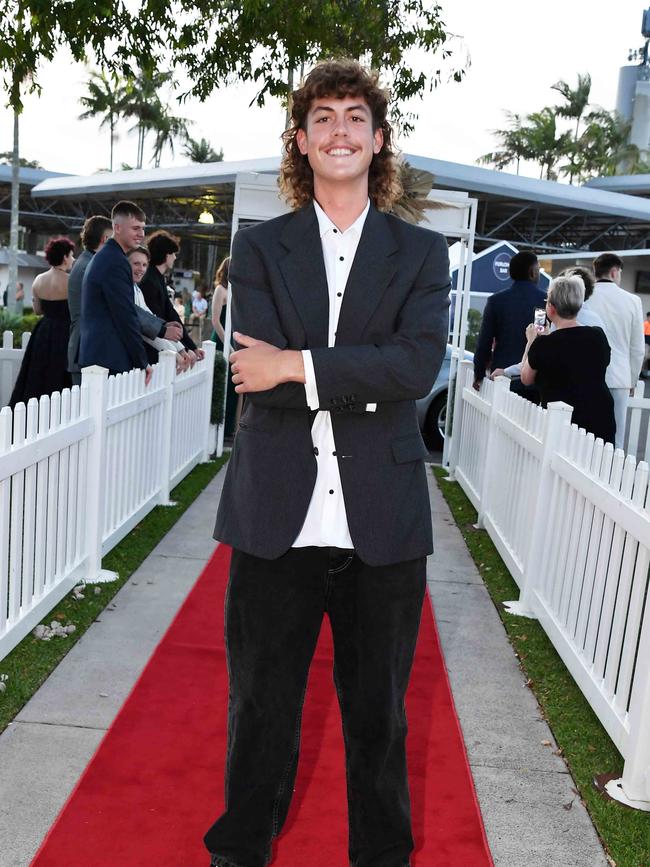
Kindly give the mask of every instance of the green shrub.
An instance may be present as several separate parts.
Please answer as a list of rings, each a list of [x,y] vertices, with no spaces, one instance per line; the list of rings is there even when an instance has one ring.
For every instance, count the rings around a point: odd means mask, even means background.
[[[13,339],[14,347],[20,347],[21,343],[22,334],[28,332],[32,332],[40,317],[32,313],[24,315],[9,312],[4,308],[0,308],[0,334],[8,330],[13,333]]]

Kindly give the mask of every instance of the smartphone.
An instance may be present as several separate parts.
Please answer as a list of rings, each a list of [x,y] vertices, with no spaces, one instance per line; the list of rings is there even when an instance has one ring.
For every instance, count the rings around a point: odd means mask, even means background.
[[[543,332],[546,326],[546,313],[545,309],[541,308],[535,308],[534,313],[534,323],[538,331]]]

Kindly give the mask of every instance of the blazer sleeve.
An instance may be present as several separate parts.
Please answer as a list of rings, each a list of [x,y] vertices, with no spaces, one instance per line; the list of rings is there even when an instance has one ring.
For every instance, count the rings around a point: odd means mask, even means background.
[[[239,231],[233,241],[229,278],[232,289],[231,297],[233,330],[248,334],[282,349],[286,349],[288,345],[273,298],[266,269],[258,252],[248,239],[246,231]],[[254,405],[272,408],[308,409],[304,384],[292,382],[281,384],[267,391],[246,393],[246,398]]]
[[[143,336],[151,340],[161,337],[165,327],[165,321],[156,316],[148,310],[140,307],[136,306],[136,312],[140,325],[140,329]]]
[[[641,300],[638,296],[631,296],[634,304],[631,327],[630,354],[630,364],[631,386],[634,389],[639,378],[645,356],[646,345],[643,330],[643,311]]]
[[[148,362],[142,339],[140,324],[136,311],[131,270],[125,258],[124,262],[117,260],[110,273],[104,272],[101,284],[101,290],[115,328],[134,367],[143,369],[148,366]]]
[[[311,349],[321,410],[337,409],[342,405],[354,405],[395,401],[413,400],[426,396],[433,385],[443,360],[447,341],[450,280],[447,245],[443,235],[432,233],[432,243],[406,300],[401,308],[393,335],[381,344],[373,344]]]

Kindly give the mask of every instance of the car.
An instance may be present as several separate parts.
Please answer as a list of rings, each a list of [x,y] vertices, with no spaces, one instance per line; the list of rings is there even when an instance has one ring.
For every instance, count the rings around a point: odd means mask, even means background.
[[[449,375],[452,352],[452,346],[448,344],[442,365],[433,387],[427,396],[416,401],[416,408],[420,430],[427,447],[433,451],[442,451],[444,444],[448,389],[449,385]],[[466,350],[464,356],[466,360],[473,360],[473,354]]]

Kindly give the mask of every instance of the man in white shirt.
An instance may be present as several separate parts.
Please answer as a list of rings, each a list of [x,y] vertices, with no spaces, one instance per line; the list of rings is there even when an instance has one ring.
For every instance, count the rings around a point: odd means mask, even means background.
[[[424,458],[427,454],[417,423],[414,400],[429,393],[444,357],[448,322],[449,265],[445,238],[386,214],[401,193],[387,113],[387,94],[355,60],[319,63],[292,98],[292,125],[286,133],[280,186],[295,212],[239,232],[234,241],[229,272],[236,351],[230,356],[236,392],[247,395],[217,514],[215,537],[233,547],[226,613],[230,693],[226,794],[227,809],[204,836],[214,867],[264,867],[287,815],[297,766],[300,720],[308,670],[325,613],[331,622],[335,652],[335,675],[345,734],[351,862],[358,867],[407,867],[413,846],[405,755],[405,698],[425,590],[426,555],[432,551],[431,519]]]
[[[624,448],[624,443],[628,400],[638,381],[645,353],[642,306],[639,297],[619,287],[624,263],[615,253],[603,253],[595,259],[593,264],[596,280],[593,293],[584,306],[600,316],[611,349],[611,359],[606,374],[606,382],[614,400],[616,423],[616,448]]]

